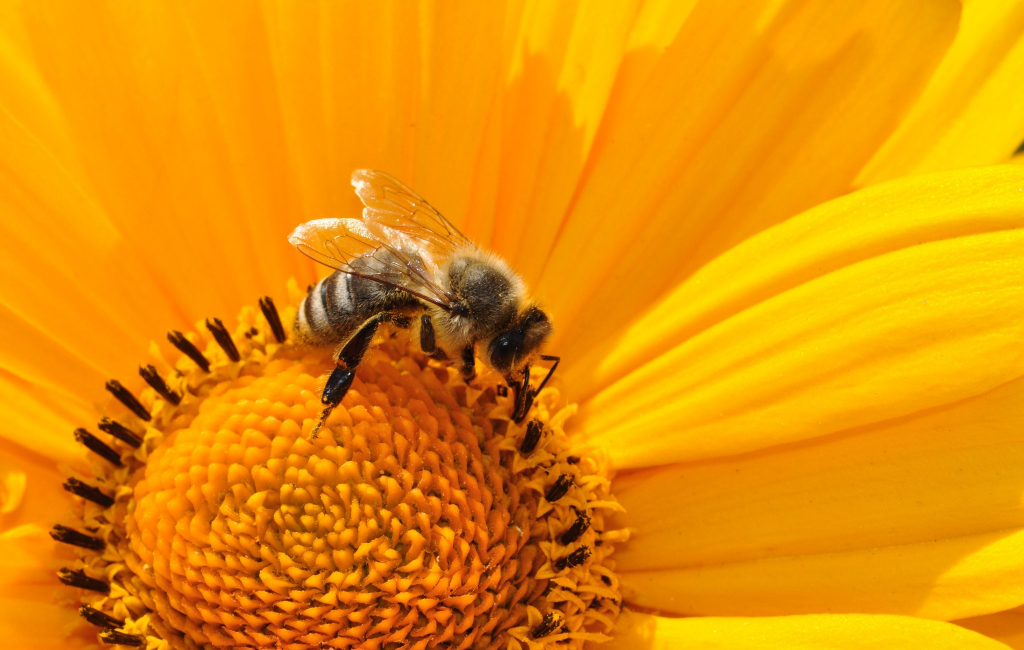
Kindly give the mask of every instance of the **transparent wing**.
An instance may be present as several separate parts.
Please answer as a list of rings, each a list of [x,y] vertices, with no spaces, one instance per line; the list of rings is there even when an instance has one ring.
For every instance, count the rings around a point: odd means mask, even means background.
[[[436,260],[424,254],[416,244],[401,233],[378,223],[369,223],[353,219],[319,219],[299,225],[289,236],[289,241],[310,258],[331,268],[395,288],[446,309],[451,308],[452,296],[435,280],[439,269]]]
[[[401,182],[389,175],[380,171],[361,169],[352,173],[351,181],[356,193],[364,204],[363,221],[368,224],[374,223],[399,233],[425,254],[438,261],[451,256],[459,248],[474,245],[461,232],[420,196]]]

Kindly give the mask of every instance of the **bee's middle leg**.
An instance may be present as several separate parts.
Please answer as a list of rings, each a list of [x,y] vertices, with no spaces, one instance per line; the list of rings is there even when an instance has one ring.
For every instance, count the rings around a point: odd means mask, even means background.
[[[429,314],[422,314],[420,324],[420,346],[424,354],[431,355],[437,352],[436,336],[432,321]]]
[[[312,432],[312,437],[316,437],[321,427],[334,409],[342,400],[347,393],[354,381],[357,366],[367,351],[380,324],[390,319],[392,315],[384,313],[369,319],[345,344],[339,351],[336,358],[337,365],[329,377],[324,388],[321,400],[325,407]]]
[[[437,345],[436,339],[436,335],[431,318],[428,314],[422,314],[420,324],[420,345],[422,352],[435,360],[444,361],[448,358],[444,351]]]

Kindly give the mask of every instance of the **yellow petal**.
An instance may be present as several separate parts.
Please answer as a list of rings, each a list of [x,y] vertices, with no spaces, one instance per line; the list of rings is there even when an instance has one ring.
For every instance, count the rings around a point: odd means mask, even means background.
[[[1006,577],[996,572],[978,572],[961,593],[943,586],[949,575],[958,572],[959,557],[946,564],[928,564],[935,551],[927,542],[960,538],[1024,526],[1024,436],[1019,423],[1024,420],[1024,378],[980,396],[917,415],[803,443],[709,462],[662,467],[623,473],[615,478],[615,494],[625,509],[614,524],[635,530],[628,543],[616,553],[617,566],[628,584],[630,572],[672,569],[731,573],[727,566],[741,564],[751,570],[751,581],[761,583],[760,569],[782,566],[758,563],[768,559],[799,564],[798,555],[813,563],[834,559],[840,571],[854,557],[866,558],[863,572],[850,574],[844,589],[825,583],[816,594],[804,583],[796,609],[787,609],[787,585],[768,584],[762,596],[768,614],[825,611],[862,611],[924,615],[912,606],[915,600],[930,611],[959,612],[966,615],[996,611],[1019,605],[1024,593],[1016,589],[1006,590]],[[844,609],[848,594],[855,593],[871,610]],[[896,591],[886,575],[911,578]],[[728,615],[737,611],[713,609],[704,613]],[[822,576],[833,576],[836,571],[823,565]]]
[[[481,230],[479,239],[508,257],[531,285],[538,277],[561,230],[562,225],[586,166],[598,129],[617,119],[615,115],[630,104],[655,69],[697,3],[693,0],[657,0],[611,4],[598,2],[528,3],[518,40],[508,86],[491,122],[501,129],[499,155],[488,152],[481,156],[473,214],[494,213],[494,233]],[[486,175],[491,167],[499,180],[492,183]]]
[[[1024,259],[1021,225],[1024,189],[1020,168],[1014,166],[896,183],[838,200],[802,215],[729,252],[666,300],[665,323],[651,334],[655,339],[684,341],[599,392],[582,410],[593,441],[608,448],[618,467],[632,467],[735,454],[809,438],[904,415],[982,393],[1024,373],[1022,302]],[[639,330],[622,345],[644,347]],[[695,298],[692,309],[684,298]]]
[[[1024,92],[1019,81],[1024,72],[1024,3],[1019,0],[971,0],[965,3],[960,28],[953,44],[930,81],[926,90],[896,131],[865,167],[856,181],[857,185],[867,185],[904,175],[1005,162],[1024,138]]]
[[[1024,650],[1024,612],[1017,609],[984,616],[965,619],[955,621],[956,624],[997,640],[1016,650]]]
[[[536,291],[554,313],[558,352],[571,361],[620,329],[670,287],[722,251],[750,235],[811,206],[845,192],[862,165],[888,135],[904,108],[913,100],[953,36],[960,9],[954,2],[818,2],[700,2],[688,16],[672,43],[631,103],[608,114],[597,133],[587,166]]]
[[[779,557],[720,565],[619,573],[627,602],[679,615],[771,616],[820,612],[824,608],[836,613],[876,613],[909,615],[946,621],[998,611],[1024,603],[1024,528],[897,546],[814,555]]]
[[[1017,227],[1024,223],[1014,206],[1024,182],[1024,170],[1007,167],[992,167],[907,180],[868,189],[825,203],[743,243],[712,261],[680,286],[666,295],[627,331],[588,352],[580,361],[564,370],[567,385],[580,397],[587,397],[649,361],[667,349],[749,307],[810,280],[866,259],[929,241]]]
[[[700,648],[704,650],[849,650],[1005,650],[1006,645],[950,624],[907,617],[856,615],[818,615],[765,618],[708,618],[674,619],[626,611],[619,619],[613,640],[602,646],[610,650],[666,650],[678,648]]]

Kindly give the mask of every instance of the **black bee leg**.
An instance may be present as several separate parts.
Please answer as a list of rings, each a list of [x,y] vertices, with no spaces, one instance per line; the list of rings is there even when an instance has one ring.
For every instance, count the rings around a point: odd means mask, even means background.
[[[369,320],[357,331],[341,349],[336,360],[338,365],[332,372],[325,385],[321,400],[325,407],[311,433],[311,439],[317,436],[321,427],[334,409],[342,400],[347,393],[354,380],[357,366],[368,349],[380,324],[390,319],[390,314],[379,314]]]
[[[514,407],[511,420],[517,424],[521,423],[525,417],[532,403],[533,399],[530,388],[530,384],[531,366],[525,366],[522,382],[509,382],[513,389]]]
[[[476,377],[475,362],[475,355],[474,346],[471,344],[465,347],[461,354],[461,363],[460,371],[462,374],[463,378],[467,383],[471,381]]]
[[[560,357],[552,355],[540,355],[540,359],[546,361],[554,361],[554,362],[544,379],[533,393],[535,397],[546,385],[555,372],[560,362]]]
[[[545,361],[555,361],[549,370],[542,381],[536,389],[530,388],[530,367],[526,366],[524,378],[522,385],[510,382],[515,392],[515,400],[516,408],[513,414],[513,421],[519,424],[529,411],[536,397],[546,385],[556,370],[560,362],[560,357],[551,355],[541,355],[540,358]]]
[[[332,406],[337,406],[352,385],[355,375],[355,368],[351,369],[340,366],[336,366],[329,377],[325,385],[322,397],[322,403]]]
[[[431,355],[437,351],[436,338],[431,318],[428,314],[422,314],[420,324],[420,343],[422,351],[427,355]]]

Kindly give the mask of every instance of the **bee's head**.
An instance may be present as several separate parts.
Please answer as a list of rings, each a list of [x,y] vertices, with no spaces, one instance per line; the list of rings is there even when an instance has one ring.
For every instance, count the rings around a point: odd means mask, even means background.
[[[529,306],[519,312],[509,327],[492,339],[487,349],[487,359],[493,368],[507,377],[518,373],[546,341],[552,331],[550,320],[542,310],[535,306]]]

